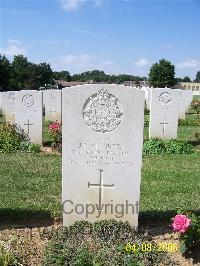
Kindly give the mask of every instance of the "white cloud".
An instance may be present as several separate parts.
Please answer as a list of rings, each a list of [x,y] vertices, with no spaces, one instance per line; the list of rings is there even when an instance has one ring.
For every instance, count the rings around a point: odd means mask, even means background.
[[[5,55],[9,57],[16,55],[17,55],[21,54],[26,55],[26,49],[22,46],[22,42],[18,40],[9,39],[8,42],[8,47],[6,48],[1,48],[0,52]]]
[[[15,46],[19,45],[22,45],[22,42],[18,40],[10,39],[8,39],[8,44],[11,45],[17,45]]]
[[[69,11],[75,11],[79,9],[82,4],[88,1],[89,2],[96,5],[96,6],[100,6],[105,0],[60,0],[61,5],[64,10]]]
[[[177,69],[196,69],[200,68],[200,61],[195,59],[191,59],[193,60],[189,60],[182,62],[178,63],[176,66]]]
[[[60,0],[61,5],[64,10],[69,11],[77,10],[85,0]]]
[[[149,65],[150,64],[148,60],[144,58],[142,58],[135,62],[135,65],[138,66],[144,67]]]
[[[95,59],[96,58],[88,54],[82,54],[77,56],[75,55],[70,55],[62,56],[60,60],[61,64],[66,65],[72,65],[76,67],[76,68],[80,68],[91,65]]]
[[[76,55],[71,54],[60,57],[60,59],[53,62],[52,63],[53,68],[56,70],[61,70],[66,69],[71,72],[73,73],[82,72],[88,70],[95,70],[93,69],[103,70],[106,72],[117,72],[116,67],[111,60],[107,59],[101,59],[99,58],[95,55],[88,54],[84,54]]]

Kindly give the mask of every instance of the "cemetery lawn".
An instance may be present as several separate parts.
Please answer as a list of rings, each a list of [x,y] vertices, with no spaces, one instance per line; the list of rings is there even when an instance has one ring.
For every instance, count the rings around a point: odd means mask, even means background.
[[[22,220],[26,219],[37,222],[44,220],[50,220],[61,219],[61,156],[57,155],[31,154],[16,153],[14,154],[0,154],[0,199],[0,222],[5,224],[5,221]],[[150,223],[155,221],[158,223],[162,221],[169,222],[171,217],[178,209],[187,210],[196,210],[200,209],[200,173],[199,169],[200,161],[200,153],[185,155],[164,155],[144,156],[143,161],[141,193],[141,208],[140,219],[141,223]]]

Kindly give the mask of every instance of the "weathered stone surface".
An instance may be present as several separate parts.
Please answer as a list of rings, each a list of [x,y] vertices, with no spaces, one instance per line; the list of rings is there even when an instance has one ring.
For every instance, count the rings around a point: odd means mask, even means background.
[[[4,103],[3,107],[4,109],[6,121],[8,123],[15,123],[15,98],[16,92],[14,91],[7,91],[9,92],[5,92],[4,97]]]
[[[16,124],[27,133],[31,141],[31,142],[36,143],[42,145],[42,129],[43,125],[42,108],[42,92],[38,91],[30,90],[23,90],[16,93],[15,112],[16,110]]]
[[[150,117],[149,136],[151,138],[177,138],[178,118],[178,102],[177,91],[167,88],[156,88],[151,91]]]
[[[113,218],[118,220],[129,221],[133,226],[137,227],[138,223],[138,213],[140,193],[140,184],[142,157],[143,135],[144,111],[144,93],[142,90],[124,86],[116,85],[86,85],[67,88],[63,90],[63,164],[63,221],[64,225],[68,225],[77,220],[83,220],[94,221],[98,219],[108,219]]]
[[[62,119],[62,91],[60,90],[46,90],[44,91],[43,92],[43,97],[45,108],[45,120],[47,121],[51,121],[56,122],[56,121],[60,123]]]

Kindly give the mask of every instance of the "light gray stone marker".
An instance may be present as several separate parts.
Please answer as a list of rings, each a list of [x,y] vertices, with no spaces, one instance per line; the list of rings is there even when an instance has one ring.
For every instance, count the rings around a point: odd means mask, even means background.
[[[148,87],[144,87],[140,88],[145,92],[145,98],[146,106],[147,110],[150,110],[150,106],[151,92],[152,88]]]
[[[190,111],[189,110],[189,108],[192,102],[193,98],[193,91],[191,90],[183,90],[184,96],[186,100],[186,112]]]
[[[178,106],[178,118],[183,119],[185,119],[185,115],[187,107],[187,103],[184,91],[180,89],[174,89],[176,90],[173,90],[177,92],[177,96],[178,102],[177,100]]]
[[[152,138],[177,138],[178,118],[178,98],[177,91],[172,89],[166,88],[163,89],[159,88],[154,88],[156,89],[152,89],[151,93],[150,116],[149,137]]]
[[[26,134],[28,134],[29,138],[32,143],[36,143],[42,145],[42,128],[43,124],[42,115],[42,92],[38,91],[30,90],[23,90],[16,93],[16,101],[15,105],[16,115],[16,124],[22,129],[23,129]]]
[[[7,91],[9,92],[5,92],[4,97],[4,102],[3,107],[5,115],[6,121],[7,123],[11,123],[11,124],[15,123],[15,98],[16,92],[14,91]]]
[[[142,156],[144,112],[144,92],[139,89],[135,89],[131,87],[116,85],[95,85],[90,84],[63,89],[63,97],[62,101],[63,109],[63,159],[62,163],[63,169],[63,224],[68,225],[78,220],[87,220],[93,222],[100,219],[114,219],[127,221],[137,229],[138,221],[138,215],[140,192],[140,187]]]
[[[45,108],[45,120],[48,121],[56,121],[60,123],[62,119],[62,91],[60,90],[44,90],[43,92],[43,96]]]

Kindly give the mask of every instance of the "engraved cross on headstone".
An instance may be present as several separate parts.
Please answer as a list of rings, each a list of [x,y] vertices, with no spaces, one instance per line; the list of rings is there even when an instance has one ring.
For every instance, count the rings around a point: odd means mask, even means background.
[[[103,169],[99,169],[100,175],[100,179],[99,184],[90,184],[92,183],[88,182],[88,188],[93,187],[99,187],[99,208],[101,208],[102,199],[103,195],[103,188],[114,188],[114,184],[104,184],[103,181]]]
[[[159,123],[164,127],[162,127],[163,135],[164,137],[166,130],[166,125],[170,124],[167,122],[166,123],[164,119],[164,122]]]
[[[30,131],[30,126],[35,124],[30,124],[30,121],[29,118],[27,124],[23,124],[26,125],[28,128],[28,135]]]

